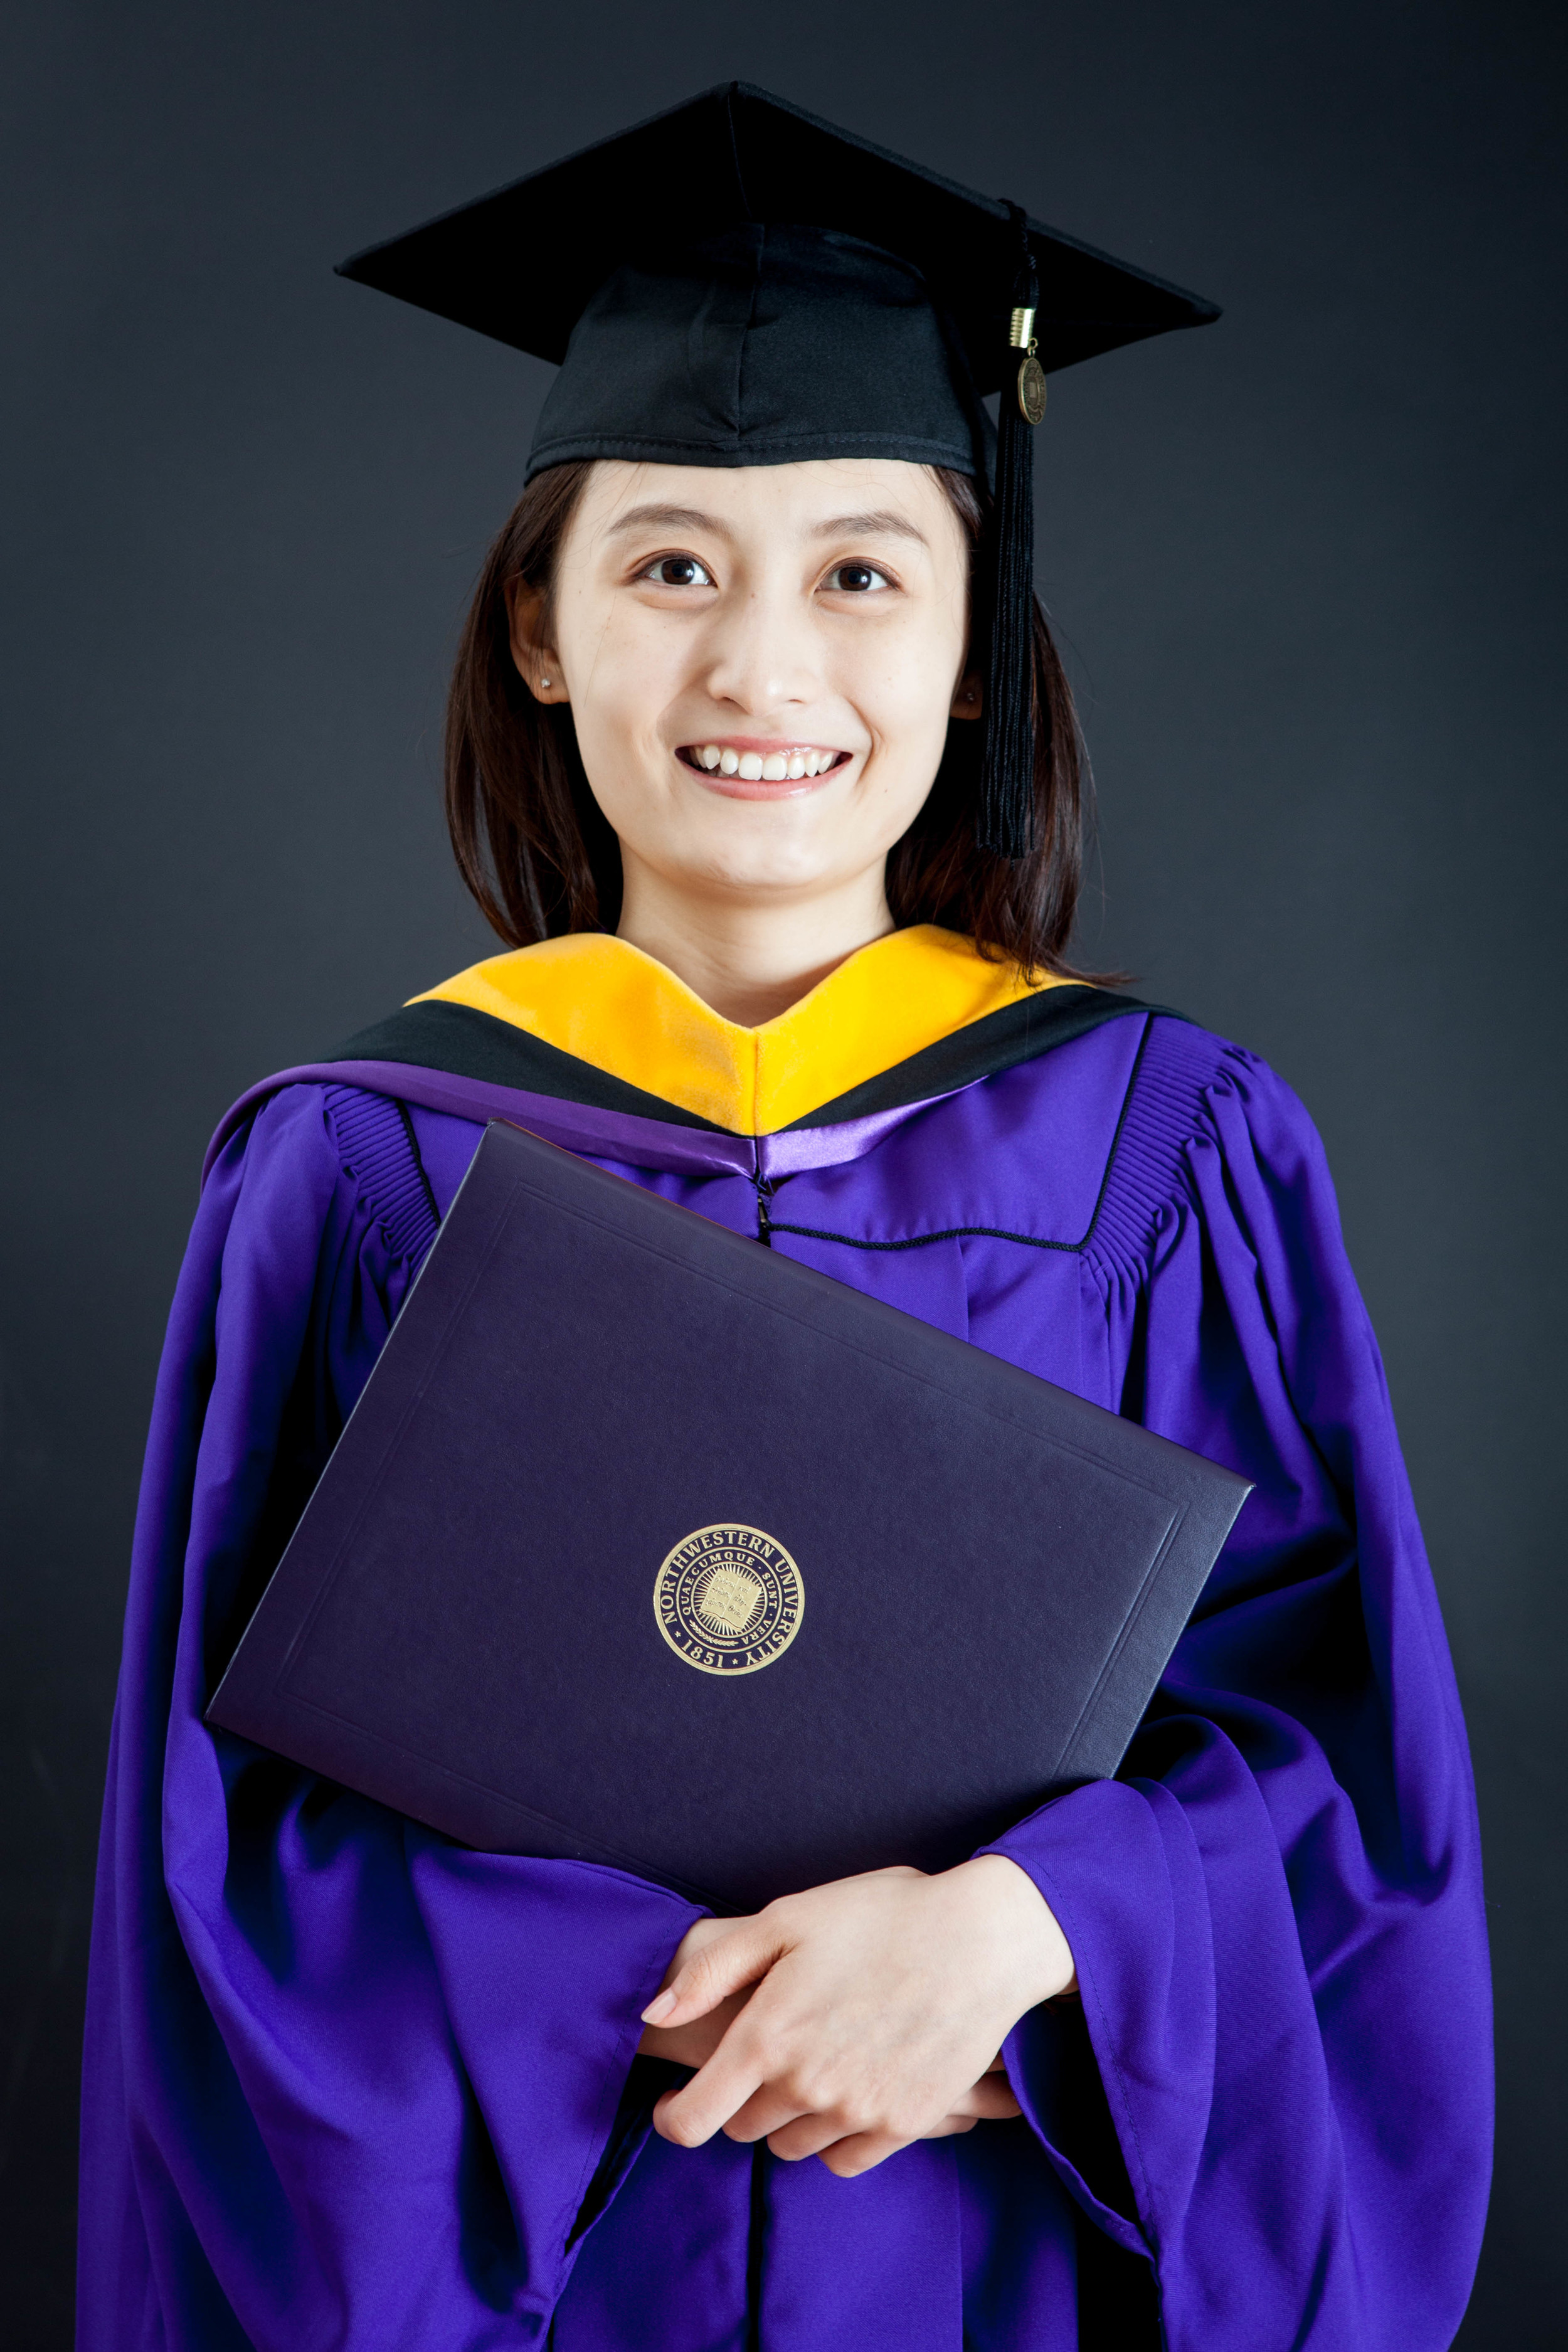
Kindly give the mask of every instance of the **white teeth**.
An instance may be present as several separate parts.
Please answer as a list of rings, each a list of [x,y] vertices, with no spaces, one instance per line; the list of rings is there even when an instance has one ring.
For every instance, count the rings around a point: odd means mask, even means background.
[[[726,776],[739,775],[742,780],[773,782],[813,778],[832,770],[839,755],[832,751],[794,750],[763,755],[754,752],[740,753],[731,747],[710,743],[691,747],[689,755],[700,768],[709,772],[720,772]]]

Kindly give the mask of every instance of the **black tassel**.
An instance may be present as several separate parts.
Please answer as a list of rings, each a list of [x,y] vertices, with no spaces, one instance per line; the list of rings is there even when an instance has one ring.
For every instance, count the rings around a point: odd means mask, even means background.
[[[989,661],[981,789],[976,828],[979,845],[1012,860],[1026,856],[1033,846],[1036,737],[1033,674],[1034,546],[1033,436],[1043,405],[1044,376],[1034,355],[1033,316],[1038,302],[1037,278],[1022,208],[1008,205],[1022,252],[1014,287],[1011,337],[1000,394],[989,591]]]

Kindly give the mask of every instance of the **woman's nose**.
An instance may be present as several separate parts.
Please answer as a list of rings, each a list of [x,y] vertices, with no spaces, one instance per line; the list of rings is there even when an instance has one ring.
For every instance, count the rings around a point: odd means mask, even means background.
[[[756,590],[725,602],[713,614],[704,645],[704,684],[711,698],[753,715],[815,699],[820,689],[819,667],[809,614],[800,610],[798,595]]]

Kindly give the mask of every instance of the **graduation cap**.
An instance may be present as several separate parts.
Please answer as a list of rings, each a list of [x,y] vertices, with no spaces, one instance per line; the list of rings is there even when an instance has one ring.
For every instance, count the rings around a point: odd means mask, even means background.
[[[540,415],[527,476],[567,460],[606,457],[726,467],[856,456],[942,465],[995,485],[978,604],[990,635],[979,838],[1009,857],[1029,850],[1034,784],[1032,435],[1045,410],[1047,373],[1142,339],[1217,318],[1215,306],[1029,219],[1018,206],[975,194],[746,84],[729,83],[342,263],[340,273],[560,366]],[[997,428],[981,404],[999,394]]]

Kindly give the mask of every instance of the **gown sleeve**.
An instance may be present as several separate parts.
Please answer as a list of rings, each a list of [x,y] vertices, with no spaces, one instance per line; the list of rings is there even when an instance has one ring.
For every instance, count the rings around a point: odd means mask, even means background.
[[[1348,1265],[1322,1149],[1300,1103],[1267,1068],[1233,1050],[1205,1098],[1180,1176],[1153,1218],[1152,1258],[1125,1333],[1123,1411],[1257,1483],[1121,1774],[1049,1804],[997,1843],[1034,1880],[1063,1926],[1076,1958],[1086,2028],[1126,2170],[1119,2196],[1079,2158],[1060,2090],[1063,2015],[1037,2011],[1011,2036],[1006,2055],[1016,2095],[1067,2186],[1111,2238],[1152,2261],[1169,2352],[1253,2352],[1297,2345],[1319,2352],[1439,2352],[1458,2327],[1480,2240],[1490,2147],[1489,1999],[1475,1811],[1459,1703],[1375,1342]]]
[[[608,1868],[467,1853],[201,1720],[216,1674],[384,1339],[415,1268],[342,1160],[321,1089],[299,1086],[277,1096],[221,1156],[206,1184],[170,1323],[138,1524],[100,1865],[84,2077],[80,2352],[239,2352],[331,2343],[344,2352],[384,2352],[389,2344],[542,2343],[574,2255],[574,2226],[601,2206],[628,2130],[621,2102],[647,2002],[696,1910],[670,1894]]]

